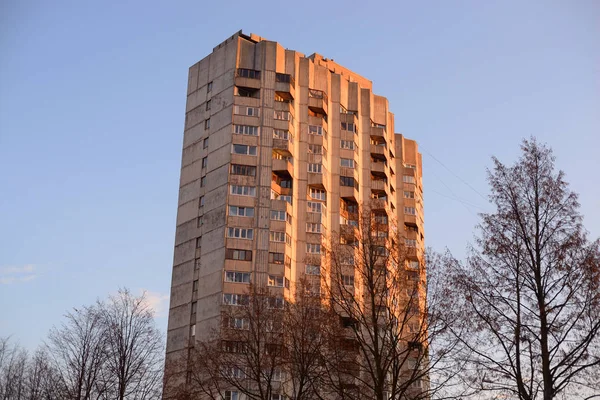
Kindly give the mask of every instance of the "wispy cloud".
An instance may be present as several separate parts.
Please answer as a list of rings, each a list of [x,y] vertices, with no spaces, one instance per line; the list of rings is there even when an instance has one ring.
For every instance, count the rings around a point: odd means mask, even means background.
[[[156,317],[163,317],[167,315],[167,313],[169,302],[169,295],[145,290],[141,290],[145,295],[146,301],[149,307],[153,309]]]
[[[6,285],[16,283],[23,282],[27,282],[35,279],[39,276],[36,272],[36,267],[31,264],[27,264],[20,266],[10,266],[0,267],[0,284]]]

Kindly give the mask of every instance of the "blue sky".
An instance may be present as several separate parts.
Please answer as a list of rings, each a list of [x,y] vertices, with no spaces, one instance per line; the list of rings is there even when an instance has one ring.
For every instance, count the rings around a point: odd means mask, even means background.
[[[308,3],[264,2],[138,1],[106,2],[5,0],[0,7],[0,336],[11,334],[23,345],[33,349],[68,309],[103,298],[123,285],[135,291],[148,290],[159,311],[158,323],[164,329],[172,259],[188,67],[212,51],[213,47],[242,28],[309,55],[315,51],[373,80],[375,92],[389,99],[397,131],[417,140],[424,157],[426,244],[440,250],[446,246],[460,256],[471,239],[478,212],[488,210],[485,171],[493,154],[510,163],[518,156],[520,139],[533,135],[553,146],[558,164],[580,196],[585,225],[594,238],[600,235],[600,25],[600,3],[596,1],[567,1],[323,2],[316,7]]]

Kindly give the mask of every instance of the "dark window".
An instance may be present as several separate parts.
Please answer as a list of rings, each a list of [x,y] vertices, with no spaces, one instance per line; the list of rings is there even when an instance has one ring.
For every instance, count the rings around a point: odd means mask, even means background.
[[[226,249],[226,259],[238,260],[247,261],[251,261],[252,259],[252,251],[250,250],[230,249]]]
[[[249,69],[242,68],[238,68],[237,72],[237,76],[242,77],[254,79],[260,79],[261,74],[260,71]]]
[[[358,182],[352,177],[340,176],[340,185],[342,186],[353,187],[357,189],[358,191]]]
[[[208,100],[206,103],[206,111],[210,110],[211,108],[211,100]]]
[[[256,176],[256,167],[254,166],[231,164],[231,174],[236,175]]]
[[[209,118],[205,120],[205,124],[204,126],[205,130],[210,128],[210,118]]]
[[[202,158],[202,168],[206,168],[207,166],[207,157],[203,157],[205,158]]]
[[[270,252],[269,255],[269,263],[279,264],[283,264],[284,262],[285,257],[284,253],[278,253]]]
[[[207,149],[208,147],[209,139],[207,138],[206,137],[203,141],[203,149]]]
[[[212,81],[208,83],[207,86],[207,93],[212,91],[213,86],[213,82]]]

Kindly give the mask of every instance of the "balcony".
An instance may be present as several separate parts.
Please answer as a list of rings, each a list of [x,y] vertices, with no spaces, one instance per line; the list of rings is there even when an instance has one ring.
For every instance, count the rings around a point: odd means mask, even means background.
[[[308,108],[315,113],[327,115],[328,111],[328,98],[326,93],[322,91],[313,89],[309,89],[308,98]]]
[[[387,183],[383,180],[371,180],[371,188],[372,190],[381,192],[382,191],[386,191]]]
[[[347,112],[341,112],[340,115],[340,122],[351,123],[352,123],[356,125],[358,124],[358,118],[356,114],[355,113],[346,111]]]
[[[293,166],[291,162],[286,159],[272,159],[272,171],[275,172],[286,172],[291,176],[293,176]]]
[[[350,200],[356,202],[360,199],[358,190],[355,187],[351,186],[344,186],[340,185],[340,197],[344,199]]]
[[[324,173],[315,173],[309,172],[307,177],[307,181],[308,185],[314,187],[327,190],[326,183],[326,174]]]
[[[291,156],[293,151],[293,145],[289,140],[277,138],[273,138],[273,150],[282,155],[283,156]]]
[[[382,144],[372,144],[371,143],[370,148],[371,155],[375,157],[375,158],[384,159],[386,158],[386,148],[385,144],[381,145]]]
[[[386,167],[385,163],[377,159],[373,159],[375,160],[371,160],[370,168],[372,172],[383,173],[385,173],[385,167]]]
[[[239,87],[258,89],[260,89],[261,81],[261,73],[260,71],[242,68],[237,68],[235,76],[235,85]]]
[[[387,210],[388,203],[386,198],[372,198],[370,204],[372,210]]]
[[[386,132],[385,131],[385,127],[372,125],[370,128],[370,137],[374,139],[385,140],[385,136]]]
[[[295,97],[295,81],[293,77],[288,74],[276,73],[275,91],[278,96],[288,101],[292,101]]]

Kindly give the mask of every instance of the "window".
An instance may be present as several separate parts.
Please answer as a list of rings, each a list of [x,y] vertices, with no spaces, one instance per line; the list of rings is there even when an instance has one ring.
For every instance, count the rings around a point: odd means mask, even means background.
[[[350,168],[354,168],[355,164],[355,163],[353,159],[349,159],[341,158],[340,161],[340,166],[343,167]]]
[[[280,276],[276,276],[270,275],[268,277],[268,286],[275,287],[283,287],[284,285],[284,277]]]
[[[193,301],[191,304],[191,314],[195,314],[197,311],[197,301]]]
[[[258,136],[259,134],[259,127],[255,126],[245,125],[233,125],[234,129],[234,134],[246,135],[251,136]]]
[[[202,168],[207,168],[207,157],[203,157],[202,160],[201,164]]]
[[[205,120],[204,129],[206,130],[210,128],[210,118],[209,118]]]
[[[309,144],[308,148],[308,152],[312,154],[323,154],[323,146],[321,145],[313,144]]]
[[[269,297],[268,302],[268,307],[271,308],[275,308],[280,309],[284,308],[284,306],[285,302],[283,298],[279,297]]]
[[[413,199],[415,198],[415,195],[413,191],[404,191],[404,198]]]
[[[240,294],[234,294],[224,293],[223,296],[223,303],[227,305],[247,305],[249,300],[249,296],[248,295]]]
[[[285,242],[286,240],[286,236],[285,232],[270,231],[269,233],[269,237],[270,241],[275,242]]]
[[[306,223],[306,232],[313,233],[321,233],[321,228],[322,224],[318,223]]]
[[[293,86],[295,83],[294,78],[289,74],[280,73],[276,73],[276,82],[291,83]]]
[[[405,239],[405,245],[408,247],[416,247],[416,243],[417,244],[415,239]]]
[[[225,271],[225,281],[227,282],[240,283],[250,283],[250,273],[246,272]]]
[[[208,82],[207,87],[207,93],[211,92],[213,87],[213,82],[211,81],[212,82]]]
[[[308,275],[320,275],[320,265],[311,265],[307,264],[306,266],[305,264],[305,273]]]
[[[206,111],[207,111],[211,109],[211,100],[208,100],[206,103],[206,109],[205,107]]]
[[[205,203],[205,196],[200,196],[199,201],[199,207],[203,207]]]
[[[235,329],[240,329],[245,330],[249,329],[249,324],[248,320],[244,318],[232,317],[226,317],[224,325],[230,328]]]
[[[235,106],[234,107],[234,114],[239,115],[251,116],[255,116],[258,117],[259,115],[259,108],[246,106],[241,106],[237,105]]]
[[[307,211],[310,212],[319,213],[323,213],[325,208],[323,203],[318,202],[314,202],[308,201],[307,204]]]
[[[231,185],[230,188],[230,194],[234,195],[238,195],[254,197],[256,196],[256,187],[246,186],[235,185]]]
[[[225,256],[226,259],[228,259],[246,261],[251,261],[252,259],[252,251],[250,250],[232,249],[226,249]]]
[[[345,255],[340,258],[340,263],[343,265],[355,265],[355,257],[352,255]]]
[[[231,175],[235,175],[256,176],[256,167],[247,165],[231,164]]]
[[[342,282],[344,286],[354,286],[354,276],[348,275],[342,275]]]
[[[285,396],[280,394],[271,394],[271,400],[286,400]],[[281,377],[281,370],[279,370],[280,374],[279,375],[279,379],[276,380],[282,380]]]
[[[415,183],[415,179],[414,176],[407,175],[403,175],[403,182],[406,183]]]
[[[270,252],[269,255],[269,263],[278,264],[283,264],[284,262],[284,257],[285,257],[284,253],[280,253]]]
[[[320,254],[321,252],[321,244],[307,243],[306,246],[306,252],[312,254]]]
[[[356,145],[354,141],[344,140],[340,140],[340,147],[341,149],[345,149],[354,150],[356,147]]]
[[[200,187],[204,187],[206,184],[206,176],[202,176],[204,177],[201,177],[200,182]]]
[[[280,130],[276,129],[275,128],[273,137],[275,138],[287,140],[291,142],[292,142],[293,138],[293,136],[286,130]]]
[[[280,195],[277,199],[279,200],[289,202],[287,203],[292,204],[292,196],[290,195]]]
[[[221,343],[222,347],[222,351],[230,353],[246,353],[247,349],[247,345],[246,342],[240,341],[233,341],[223,340]]]
[[[340,184],[341,186],[354,187],[357,189],[358,189],[358,184],[354,178],[352,177],[340,176]]]
[[[309,163],[308,166],[308,172],[317,173],[322,173],[322,164],[320,163]]]
[[[244,369],[236,366],[226,366],[228,367],[223,367],[221,371],[222,375],[229,378],[235,378],[242,379],[246,377],[246,373],[245,373]]]
[[[198,281],[197,279],[193,281],[193,292],[197,292],[199,287],[199,279]]]
[[[253,229],[249,228],[238,228],[230,227],[227,232],[227,236],[231,238],[248,239],[250,240],[253,239]]]
[[[288,111],[284,111],[274,110],[274,119],[277,120],[284,120],[288,121],[291,120],[291,115]]]
[[[210,139],[206,138],[203,141],[203,149],[207,149],[208,148],[209,140]]]
[[[245,87],[239,87],[235,86],[234,89],[234,95],[242,97],[256,98],[260,98],[260,89],[251,88]]]
[[[201,249],[202,239],[203,238],[199,237],[196,240],[196,249]]]
[[[356,126],[354,123],[351,123],[341,122],[341,129],[344,130],[353,132],[357,133]]]
[[[321,126],[313,125],[309,125],[308,133],[310,134],[322,136],[323,134],[323,129]]]
[[[378,246],[373,248],[373,253],[378,256],[388,256],[389,254],[389,253],[388,249],[382,246]]]
[[[251,217],[255,216],[254,215],[254,209],[255,208],[251,207],[229,206],[229,216]]]
[[[416,215],[416,209],[413,207],[404,207],[404,210],[405,214],[414,215]]]
[[[326,201],[326,191],[321,189],[318,189],[310,187],[309,189],[309,193],[310,197],[314,199]]]
[[[246,78],[255,79],[260,79],[261,75],[261,72],[256,70],[242,68],[238,68],[237,71],[237,76]]]
[[[249,155],[256,156],[257,154],[257,146],[253,146],[237,144],[232,144],[232,153],[234,154]]]
[[[271,220],[275,220],[284,221],[286,220],[286,211],[271,210],[270,217]]]
[[[419,269],[420,266],[418,261],[410,260],[408,263],[408,267],[412,269]]]
[[[192,324],[190,327],[190,336],[193,337],[195,336],[196,330],[196,324]]]

